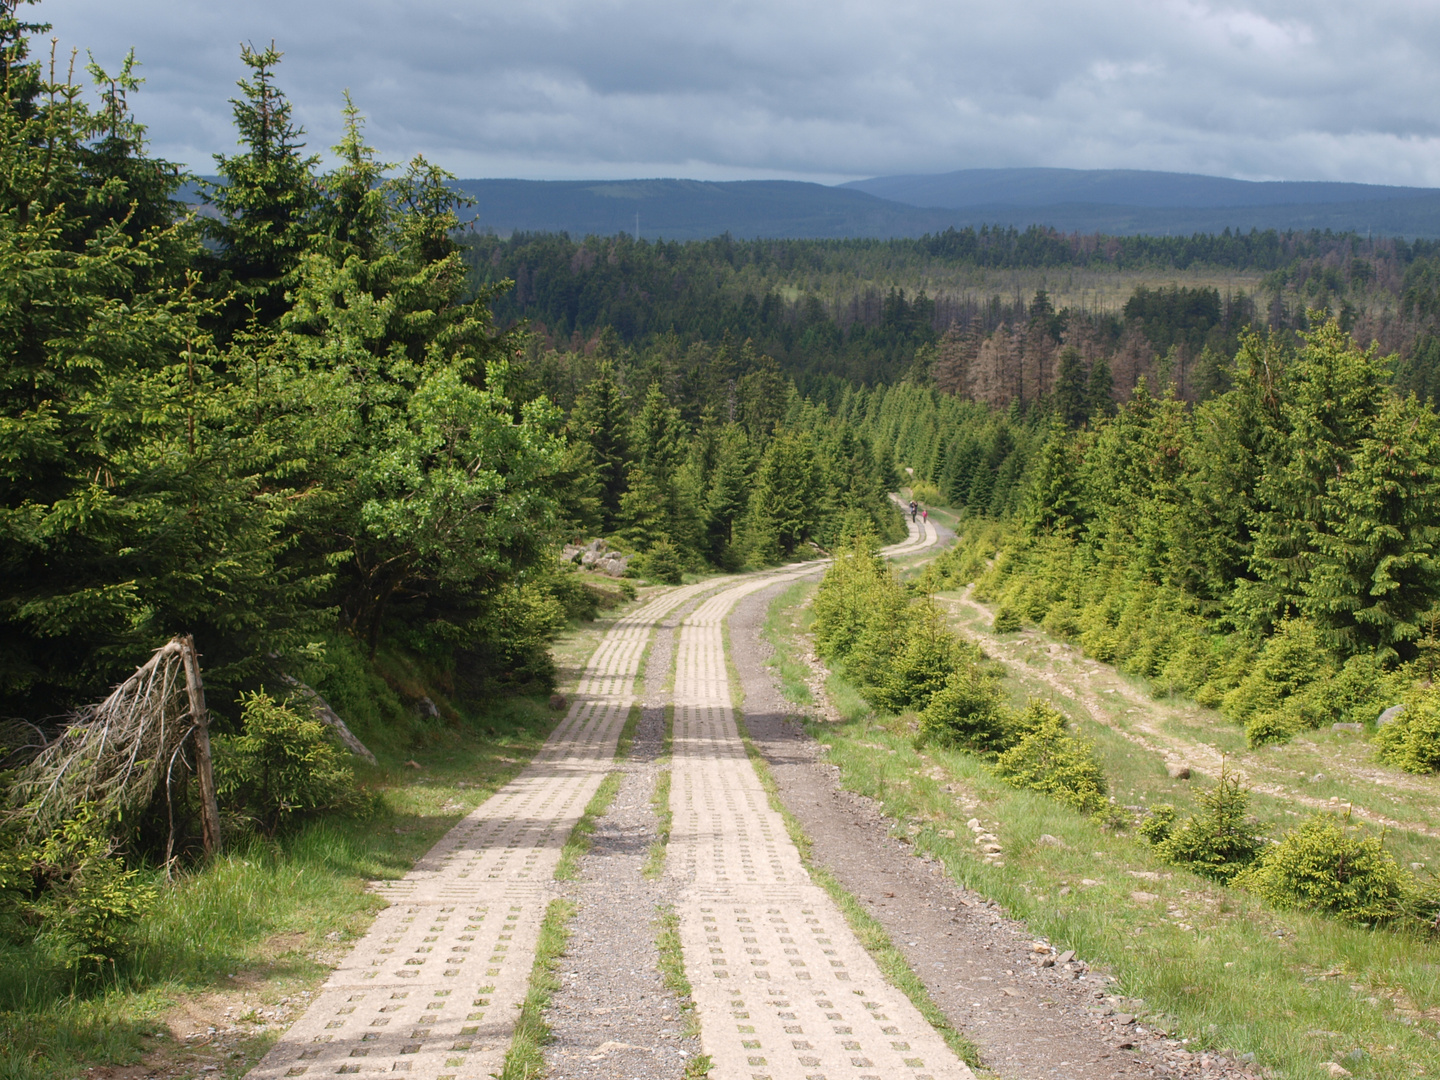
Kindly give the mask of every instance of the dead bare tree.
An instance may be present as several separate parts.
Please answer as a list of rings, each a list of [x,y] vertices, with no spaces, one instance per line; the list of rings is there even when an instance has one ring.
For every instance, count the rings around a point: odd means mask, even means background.
[[[121,819],[143,812],[162,789],[171,807],[177,768],[188,769],[183,754],[191,746],[200,792],[203,839],[207,854],[219,851],[221,835],[208,732],[208,717],[194,640],[188,635],[170,640],[101,703],[81,709],[63,731],[18,771],[11,790],[9,814],[22,819],[25,832],[36,837],[47,835],[84,806],[94,807],[103,817]],[[174,843],[173,811],[166,860]]]

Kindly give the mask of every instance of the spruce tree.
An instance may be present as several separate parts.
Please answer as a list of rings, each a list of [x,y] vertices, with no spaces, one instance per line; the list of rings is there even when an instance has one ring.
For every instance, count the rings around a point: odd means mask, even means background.
[[[243,97],[230,100],[242,153],[214,156],[221,183],[205,185],[205,198],[218,210],[218,217],[207,221],[207,235],[219,248],[216,260],[222,288],[231,294],[224,325],[228,332],[252,317],[262,325],[273,324],[288,307],[284,296],[308,242],[320,196],[314,173],[319,157],[304,155],[303,130],[292,121],[292,107],[276,83],[276,69],[283,55],[273,44],[262,50],[242,45],[241,59],[252,76],[238,81]]]
[[[1374,349],[1361,353],[1333,320],[1304,335],[1304,346],[1290,359],[1277,386],[1279,428],[1264,449],[1264,467],[1256,486],[1257,502],[1249,566],[1257,581],[1237,598],[1252,626],[1264,630],[1285,615],[1306,610],[1305,589],[1318,560],[1317,533],[1325,528],[1326,497],[1333,479],[1350,470],[1354,455],[1380,409],[1385,392],[1381,365]]]
[[[752,455],[749,441],[742,427],[730,423],[721,431],[716,458],[705,500],[708,545],[711,556],[717,563],[736,565],[730,555],[736,540],[736,525],[743,518],[749,495]]]
[[[1054,410],[1061,422],[1071,428],[1079,428],[1089,416],[1086,375],[1078,349],[1069,346],[1061,350],[1054,392]]]
[[[626,401],[616,380],[614,364],[606,359],[599,364],[595,377],[581,393],[571,417],[570,428],[574,435],[588,444],[598,484],[602,532],[610,533],[619,527],[621,500],[626,490],[626,467],[629,443],[629,416]]]

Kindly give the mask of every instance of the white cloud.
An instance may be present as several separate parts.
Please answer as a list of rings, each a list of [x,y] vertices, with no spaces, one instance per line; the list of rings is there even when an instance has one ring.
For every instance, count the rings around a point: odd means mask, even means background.
[[[922,3],[918,0],[346,0],[247,0],[229,5],[197,0],[44,0],[35,14],[52,22],[63,47],[91,48],[110,65],[133,43],[148,82],[135,104],[158,152],[208,172],[211,154],[233,148],[227,100],[235,94],[239,41],[276,42],[287,54],[279,76],[317,150],[336,140],[341,89],[350,88],[384,156],[396,160],[421,151],[461,175],[557,178],[661,175],[835,179],[890,173],[1011,165],[1155,168],[1257,178],[1336,179],[1440,186],[1440,5],[1403,0],[1244,0],[1240,2],[1115,0]]]

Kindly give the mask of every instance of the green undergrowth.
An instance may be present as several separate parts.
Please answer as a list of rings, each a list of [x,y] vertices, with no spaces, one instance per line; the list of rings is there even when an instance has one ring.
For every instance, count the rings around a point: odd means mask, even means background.
[[[846,788],[875,799],[915,851],[938,858],[957,882],[992,899],[1059,947],[1071,949],[1118,980],[1120,992],[1144,1001],[1145,1022],[1190,1041],[1190,1047],[1251,1053],[1292,1080],[1329,1075],[1326,1063],[1344,1058],[1355,1076],[1400,1079],[1440,1069],[1440,947],[1416,933],[1371,929],[1315,914],[1269,908],[1256,897],[1162,862],[1146,842],[1131,832],[1118,832],[1035,792],[1013,788],[975,755],[934,745],[916,749],[914,718],[889,716],[856,706],[842,722],[809,725]],[[1167,777],[1164,762],[1102,725],[1090,723],[1070,700],[1054,693],[1051,700],[1095,746],[1100,762],[1121,802],[1170,802],[1183,811],[1196,809],[1191,791],[1208,781],[1179,782]],[[1264,832],[1293,827],[1311,814],[1280,799],[1255,795],[1251,803]],[[1402,863],[1434,845],[1411,833],[1385,837]],[[997,836],[1004,854],[990,863],[979,856],[968,821]],[[1015,702],[1034,693],[1039,683],[1021,673],[1006,678],[1005,688]],[[859,695],[839,677],[831,678],[838,696]]]
[[[782,816],[789,836],[799,851],[802,862],[812,879],[823,887],[841,910],[856,937],[875,961],[885,978],[904,993],[959,1058],[973,1068],[981,1067],[978,1047],[956,1029],[931,997],[923,981],[916,975],[903,954],[893,943],[882,925],[867,913],[859,903],[827,870],[812,861],[812,846],[801,825],[780,800],[777,786],[766,761],[746,730],[742,718],[737,714],[737,724],[747,753],[768,796],[771,807]]]
[[[548,905],[542,922],[526,994],[498,1080],[530,1080],[545,1075],[543,1048],[551,1039],[550,1030],[544,1018],[544,1012],[553,994],[562,986],[555,970],[570,938],[569,924],[577,909],[575,904],[563,898],[556,898]]]

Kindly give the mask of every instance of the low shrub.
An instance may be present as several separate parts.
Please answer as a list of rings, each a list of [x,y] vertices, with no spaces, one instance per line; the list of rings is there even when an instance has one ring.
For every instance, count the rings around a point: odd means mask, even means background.
[[[663,537],[651,545],[650,549],[640,558],[640,573],[653,582],[670,585],[678,585],[682,582],[684,568],[680,550],[669,540]]]
[[[1177,810],[1172,804],[1160,803],[1150,807],[1147,815],[1140,823],[1137,831],[1142,838],[1153,845],[1160,843],[1167,839],[1174,825],[1177,815]]]
[[[1253,892],[1277,908],[1302,908],[1323,912],[1353,923],[1387,922],[1403,914],[1415,886],[1412,877],[1399,866],[1377,837],[1365,835],[1361,827],[1348,825],[1333,814],[1321,813],[1286,834],[1276,846],[1269,847],[1250,867],[1234,877],[1233,884]]]
[[[895,712],[908,708],[924,709],[957,668],[976,659],[973,648],[962,643],[945,625],[943,617],[932,602],[927,598],[913,602],[907,613],[903,643],[881,673],[877,684],[864,688],[864,695],[875,706]]]
[[[1003,604],[995,612],[992,629],[996,633],[1007,633],[1019,631],[1023,624],[1021,613],[1016,608]]]
[[[1015,722],[1004,702],[1002,693],[993,676],[979,664],[968,663],[951,672],[943,687],[933,695],[920,715],[920,731],[923,738],[985,754],[998,754],[1011,746]]]
[[[1257,823],[1249,814],[1249,791],[1223,768],[1216,787],[1197,795],[1198,811],[1178,820],[1174,806],[1164,804],[1154,807],[1139,831],[1142,837],[1151,843],[1158,857],[1168,863],[1189,868],[1200,874],[1224,882],[1230,881],[1258,858],[1263,842],[1256,834]]]
[[[997,774],[1016,787],[1033,789],[1083,812],[1096,812],[1106,804],[1107,784],[1091,744],[1070,732],[1064,715],[1044,702],[1031,702],[1015,722],[1018,736],[1013,745],[999,756],[995,766]]]
[[[1251,749],[1266,745],[1286,742],[1302,728],[1297,722],[1293,711],[1280,708],[1275,708],[1253,715],[1245,724],[1247,744]]]
[[[353,809],[360,804],[353,787],[354,776],[325,724],[272,699],[262,692],[242,696],[242,733],[237,736],[215,736],[214,751],[217,793],[226,813],[244,819],[267,835],[274,835],[293,814],[330,809]]]
[[[1072,639],[1079,635],[1081,628],[1079,611],[1068,601],[1062,600],[1051,606],[1041,622],[1041,628],[1053,636],[1063,639]]]
[[[104,821],[87,805],[40,841],[27,841],[12,821],[0,826],[0,934],[16,945],[34,940],[66,968],[88,973],[122,958],[129,950],[131,929],[152,906],[157,892],[145,874],[127,867],[110,832],[112,823]]]
[[[127,868],[105,826],[86,808],[49,835],[35,852],[32,872],[35,887],[42,891],[32,909],[41,929],[37,941],[50,946],[69,969],[94,969],[117,960],[128,951],[130,931],[155,902],[156,889],[139,871]]]
[[[1334,673],[1335,667],[1315,626],[1306,619],[1285,619],[1280,622],[1272,636],[1265,642],[1248,674],[1221,701],[1221,711],[1229,720],[1247,725],[1255,718],[1280,710],[1288,698]],[[1266,730],[1279,731],[1283,725],[1271,720]],[[1296,718],[1292,716],[1287,722],[1293,724]]]
[[[1425,774],[1440,771],[1440,691],[1426,687],[1407,696],[1403,712],[1378,730],[1373,741],[1377,759],[1412,773]]]
[[[912,497],[915,501],[923,506],[933,506],[941,503],[941,492],[936,485],[925,482],[916,482],[912,489]]]

